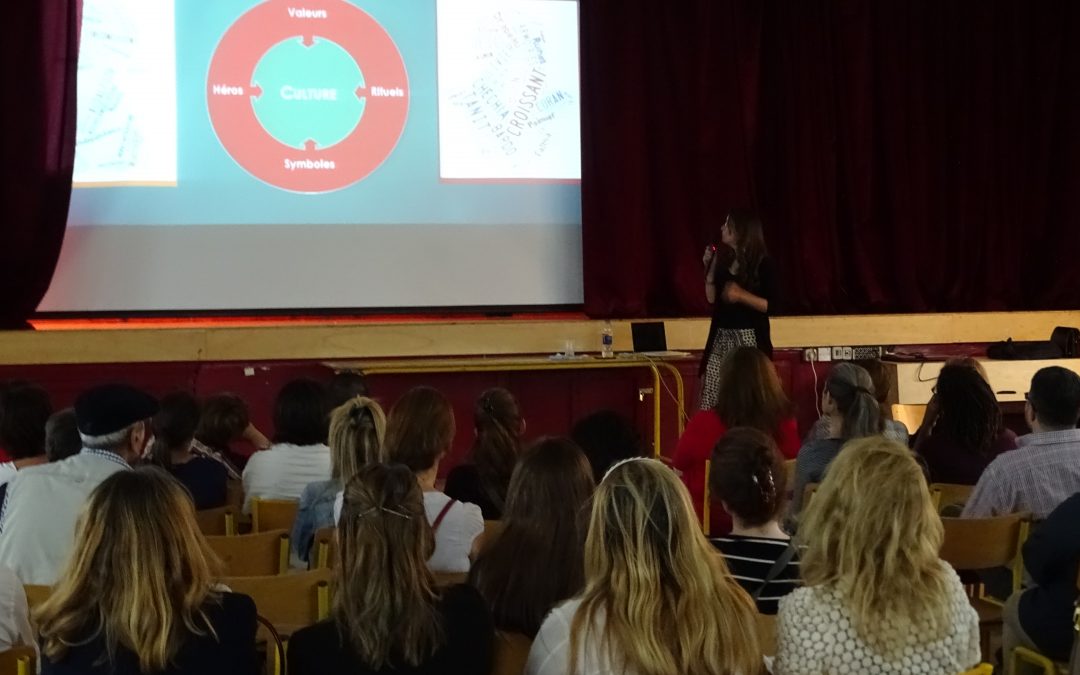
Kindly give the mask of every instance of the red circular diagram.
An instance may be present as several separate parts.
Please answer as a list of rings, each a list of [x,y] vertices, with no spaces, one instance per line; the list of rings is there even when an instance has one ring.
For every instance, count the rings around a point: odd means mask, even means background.
[[[226,152],[244,169],[262,181],[287,190],[306,193],[328,192],[346,187],[370,175],[392,152],[404,128],[409,102],[408,78],[401,55],[390,36],[370,15],[345,0],[269,0],[249,9],[225,32],[212,57],[207,82],[208,109],[213,127]],[[363,86],[341,95],[356,95],[364,104],[356,127],[342,140],[327,147],[318,147],[314,141],[307,141],[302,148],[284,144],[265,129],[256,115],[254,104],[259,97],[278,94],[264,91],[252,78],[260,59],[277,44],[290,39],[301,40],[306,47],[323,38],[345,49],[363,72]],[[284,97],[296,96],[296,88],[286,86],[279,94]]]

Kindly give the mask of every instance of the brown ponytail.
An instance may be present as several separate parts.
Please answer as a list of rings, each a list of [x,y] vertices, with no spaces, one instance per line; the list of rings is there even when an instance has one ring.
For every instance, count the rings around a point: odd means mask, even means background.
[[[509,391],[501,388],[493,388],[483,392],[477,401],[474,413],[476,438],[472,450],[472,459],[477,469],[481,486],[488,497],[499,509],[504,508],[509,484],[519,456],[522,420],[516,399]]]

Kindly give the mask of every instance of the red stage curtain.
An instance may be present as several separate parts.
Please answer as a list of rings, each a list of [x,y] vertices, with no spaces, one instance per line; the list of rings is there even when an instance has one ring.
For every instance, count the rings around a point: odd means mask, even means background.
[[[705,242],[719,240],[717,231],[727,209],[746,205],[762,212],[769,246],[781,269],[784,313],[804,314],[1076,308],[1080,302],[1080,276],[1073,271],[1080,248],[1080,4],[1072,1],[899,0],[879,2],[704,0],[662,3],[639,0],[582,1],[583,202],[586,311],[593,316],[683,315],[705,312],[700,257]]]
[[[0,29],[0,80],[5,84],[0,116],[0,163],[3,167],[0,196],[3,212],[0,233],[0,286],[3,290],[0,305],[0,328],[23,327],[48,288],[63,239],[70,197],[75,141],[77,52],[81,0],[34,0],[4,4]]]

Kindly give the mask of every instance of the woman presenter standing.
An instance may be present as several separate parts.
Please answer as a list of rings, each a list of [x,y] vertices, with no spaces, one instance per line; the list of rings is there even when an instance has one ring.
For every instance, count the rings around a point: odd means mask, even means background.
[[[751,212],[730,211],[721,229],[721,241],[731,252],[719,255],[714,245],[707,246],[703,257],[706,297],[713,306],[711,325],[700,371],[703,377],[700,401],[701,410],[715,407],[719,384],[720,364],[729,352],[740,346],[755,346],[771,358],[772,346],[770,334],[769,313],[774,302],[777,283],[774,263],[768,255],[760,219]]]

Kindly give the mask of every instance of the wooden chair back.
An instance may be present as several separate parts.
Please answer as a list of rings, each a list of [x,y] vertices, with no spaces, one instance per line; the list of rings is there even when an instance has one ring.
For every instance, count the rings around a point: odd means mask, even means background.
[[[497,631],[494,638],[492,666],[491,675],[520,675],[524,672],[531,646],[533,641],[525,634]]]
[[[37,654],[32,646],[19,646],[0,652],[0,675],[35,675],[37,663]]]
[[[467,573],[434,572],[433,575],[435,579],[435,582],[438,587],[446,587],[465,583],[468,577]]]
[[[298,509],[298,500],[278,500],[254,498],[251,505],[252,532],[257,533],[281,529],[291,532],[295,521]]]
[[[287,573],[289,565],[289,532],[280,529],[256,534],[227,536],[211,536],[205,537],[208,543],[224,564],[225,575],[230,577],[275,575]]]
[[[232,479],[228,479],[226,485],[226,504],[235,507],[238,511],[242,509],[244,501],[244,496],[243,485],[241,481]]]
[[[231,505],[227,505],[218,508],[196,511],[196,518],[200,531],[207,536],[232,536],[237,534],[237,515],[239,511],[237,507]]]
[[[952,506],[963,505],[967,503],[975,486],[946,483],[933,483],[929,487],[939,511],[944,508]]]
[[[783,464],[786,484],[789,496],[793,493],[794,489],[796,474],[796,459],[786,459]]]
[[[314,569],[331,569],[336,565],[337,555],[337,532],[335,527],[325,527],[317,530],[315,534],[309,560],[309,568]]]
[[[287,636],[299,629],[311,625],[328,617],[330,609],[330,584],[333,573],[329,570],[322,569],[290,574],[269,576],[233,577],[221,580],[234,592],[246,594],[254,600],[258,614],[268,620],[282,636]]]
[[[31,612],[37,607],[50,597],[53,589],[52,586],[44,585],[24,585],[24,591],[26,595],[27,603],[28,607]]]
[[[775,615],[767,615],[758,613],[757,616],[757,627],[760,645],[764,656],[775,656],[777,651],[777,632],[776,619]]]
[[[702,508],[702,521],[703,531],[706,536],[711,535],[711,505],[710,482],[709,478],[711,474],[711,458],[706,460],[704,475],[703,501]]]
[[[1005,567],[1013,568],[1014,590],[1018,589],[1022,578],[1021,550],[1029,530],[1030,516],[1027,512],[1002,516],[983,518],[942,518],[944,529],[944,542],[939,556],[957,570],[969,571]]]

